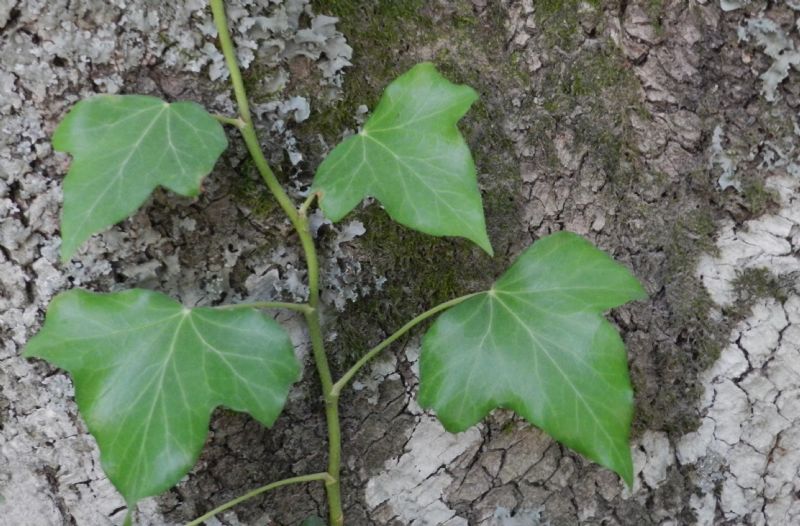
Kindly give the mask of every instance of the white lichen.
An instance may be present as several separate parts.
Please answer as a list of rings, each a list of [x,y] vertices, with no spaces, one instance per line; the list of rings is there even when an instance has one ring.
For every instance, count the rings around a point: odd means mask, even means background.
[[[739,9],[751,3],[752,0],[720,0],[720,6],[723,11],[731,11]]]
[[[739,28],[739,37],[741,41],[749,41],[753,39],[758,46],[763,48],[764,53],[773,60],[770,68],[759,76],[763,82],[763,94],[767,100],[773,102],[778,99],[778,86],[788,77],[790,68],[800,70],[800,54],[795,43],[785,31],[772,20],[765,18],[747,19],[746,25]]]
[[[350,65],[352,50],[341,33],[336,30],[337,18],[313,13],[310,0],[287,0],[283,2],[275,2],[268,0],[241,0],[241,6],[230,5],[227,10],[230,25],[237,48],[237,58],[245,69],[256,59],[261,64],[270,68],[261,82],[272,92],[280,91],[288,81],[287,61],[299,56],[309,58],[328,81],[340,86],[344,68]],[[228,74],[224,59],[215,46],[206,43],[202,48],[203,53],[187,63],[187,67],[193,71],[199,71],[201,67],[208,66],[211,80],[226,79]],[[201,1],[194,13],[196,35],[182,43],[191,49],[197,48],[202,34],[213,38],[217,33]],[[166,59],[169,64],[180,64],[183,60],[179,53],[168,52]]]
[[[740,191],[741,189],[741,183],[736,176],[736,163],[724,147],[723,143],[724,139],[724,131],[722,125],[717,125],[713,131],[712,140],[710,148],[709,164],[711,169],[719,168],[721,174],[718,179],[718,184],[723,191],[730,186]]]

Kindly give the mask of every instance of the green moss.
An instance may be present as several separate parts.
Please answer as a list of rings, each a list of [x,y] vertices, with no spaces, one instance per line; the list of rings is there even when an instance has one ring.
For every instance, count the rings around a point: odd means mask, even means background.
[[[597,23],[600,19],[600,12],[597,8],[601,5],[601,0],[534,0],[536,22],[539,30],[543,33],[545,40],[550,47],[557,47],[565,51],[573,51],[583,42],[582,34],[581,21],[590,17],[594,19],[592,23]],[[585,10],[584,6],[589,6],[590,10]]]
[[[380,28],[385,30],[387,39],[397,39],[399,28],[391,24],[391,20],[416,20],[421,16],[420,11],[425,4],[424,0],[406,0],[402,1],[386,0],[313,0],[312,5],[317,13],[331,14],[341,18],[339,27],[348,35],[354,35],[349,40],[354,41],[354,36],[362,36],[370,30]],[[375,38],[379,38],[379,35],[371,34]]]
[[[757,299],[771,297],[783,302],[787,296],[787,284],[765,269],[747,269],[738,273],[734,283],[737,299],[732,307],[725,310],[723,321],[712,322],[707,317],[715,305],[702,284],[691,274],[694,264],[683,273],[668,282],[667,293],[671,299],[670,303],[675,310],[674,314],[675,326],[681,328],[679,343],[669,345],[666,350],[656,353],[655,365],[667,388],[659,390],[659,399],[651,404],[641,404],[637,420],[637,430],[659,429],[679,435],[697,429],[699,422],[697,415],[692,412],[673,413],[667,420],[664,415],[670,415],[676,407],[686,407],[686,401],[702,396],[703,388],[697,375],[712,366],[717,360],[730,332],[735,325],[750,314],[753,305]]]
[[[699,209],[671,223],[672,227],[667,237],[667,245],[663,248],[668,257],[666,267],[668,281],[687,273],[691,274],[700,255],[704,253],[715,254],[716,250],[713,237],[716,230],[714,219],[710,212],[706,209]]]
[[[667,256],[665,282],[669,284],[672,299],[671,303],[677,325],[686,327],[689,332],[704,333],[709,312],[713,305],[711,298],[694,273],[697,261],[702,253],[715,253],[716,249],[714,242],[715,225],[712,215],[705,209],[701,209],[676,220],[667,236],[667,243],[664,247],[664,252]],[[703,345],[710,345],[707,341]]]
[[[681,409],[689,407],[688,402],[702,396],[703,389],[699,375],[716,361],[729,332],[728,324],[710,321],[709,316],[714,304],[706,289],[695,274],[696,263],[702,253],[714,253],[715,222],[713,216],[706,207],[687,214],[673,222],[668,222],[667,231],[654,231],[645,250],[660,251],[666,256],[663,275],[658,278],[664,285],[665,307],[669,309],[670,326],[678,328],[677,339],[660,341],[659,346],[651,351],[652,371],[643,371],[633,375],[634,379],[655,374],[664,384],[651,399],[637,401],[636,433],[649,429],[658,429],[679,435],[698,428],[699,421],[695,412]],[[666,206],[667,210],[679,209],[677,198],[676,203]],[[646,210],[633,213],[639,217],[650,212]],[[642,386],[641,391],[653,391]]]
[[[264,84],[266,79],[270,78],[275,73],[274,69],[254,61],[247,69],[242,72],[242,80],[249,99],[253,104],[259,104],[275,100],[277,93],[269,91]]]
[[[282,213],[279,206],[270,192],[261,179],[257,170],[251,158],[247,157],[237,168],[238,176],[233,179],[231,190],[235,200],[248,208],[257,216],[264,218],[275,216],[278,213]]]
[[[774,205],[779,201],[778,197],[775,192],[766,188],[763,180],[746,178],[743,182],[742,189],[742,197],[744,201],[744,205],[753,216],[759,216],[768,211]]]
[[[611,42],[606,42],[601,46],[580,52],[570,61],[558,62],[548,67],[543,74],[541,107],[544,111],[542,116],[535,122],[532,134],[547,164],[556,169],[560,166],[553,144],[553,140],[560,122],[564,120],[574,121],[571,127],[576,131],[575,144],[587,152],[588,162],[602,170],[620,190],[627,190],[642,173],[636,169],[634,160],[638,157],[633,141],[634,133],[630,125],[630,115],[634,113],[647,115],[640,99],[640,85],[618,50]]]
[[[618,51],[609,45],[593,53],[581,55],[569,70],[566,85],[569,89],[568,94],[578,97],[585,96],[596,96],[602,93],[606,88],[625,88],[626,93],[639,86],[633,74],[626,66],[625,61]]]
[[[510,435],[517,431],[517,425],[513,419],[510,419],[502,425],[501,429],[501,433],[506,435]]]
[[[738,271],[732,284],[737,299],[732,310],[735,314],[739,312],[744,316],[748,315],[754,302],[760,299],[773,298],[783,303],[788,297],[788,284],[786,280],[774,275],[767,268],[747,268]]]
[[[717,250],[714,242],[715,228],[714,217],[708,209],[699,209],[676,221],[666,233],[654,232],[653,241],[667,240],[662,249],[667,258],[665,269],[666,275],[661,278],[670,311],[671,325],[679,329],[676,341],[664,341],[652,356],[653,366],[664,385],[655,399],[637,404],[638,411],[636,425],[637,430],[660,429],[678,435],[697,429],[699,421],[695,412],[675,410],[688,407],[687,402],[702,396],[703,389],[700,374],[716,361],[734,326],[749,314],[756,299],[770,297],[784,301],[790,284],[764,269],[746,269],[738,273],[733,285],[737,298],[732,307],[726,308],[722,320],[711,320],[708,315],[717,308],[707,291],[695,274],[698,259],[702,253],[714,254]],[[670,210],[679,208],[671,205]]]
[[[534,3],[536,10],[544,16],[552,16],[560,13],[566,10],[577,10],[580,5],[585,0],[535,0]],[[585,2],[595,7],[599,7],[601,4],[601,0],[589,0]]]
[[[645,6],[646,12],[655,30],[657,35],[662,35],[664,31],[663,22],[663,18],[666,13],[666,8],[664,0],[648,0]]]

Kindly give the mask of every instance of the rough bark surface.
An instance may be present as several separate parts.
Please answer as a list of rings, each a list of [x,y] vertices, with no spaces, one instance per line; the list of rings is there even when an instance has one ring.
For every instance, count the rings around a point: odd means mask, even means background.
[[[431,239],[392,225],[377,206],[367,203],[350,219],[334,226],[314,216],[322,252],[326,327],[335,369],[343,370],[356,356],[427,306],[490,282],[527,244],[555,230],[569,229],[585,236],[633,269],[652,297],[611,314],[628,346],[636,399],[633,447],[637,484],[627,490],[616,476],[570,452],[507,412],[497,411],[479,426],[454,436],[416,405],[418,339],[398,344],[367,369],[343,396],[344,486],[347,525],[561,525],[794,524],[800,522],[800,242],[799,3],[738,0],[635,0],[621,1],[535,0],[403,2],[328,0],[231,0],[226,3],[265,145],[293,197],[300,197],[323,153],[362,120],[387,81],[418,61],[431,59],[453,79],[474,85],[482,99],[462,125],[477,159],[496,262],[460,241]],[[95,92],[142,93],[201,102],[215,111],[233,114],[230,90],[205,2],[0,0],[0,420],[0,525],[120,525],[125,506],[101,471],[96,446],[77,414],[68,377],[42,363],[19,358],[55,293],[73,286],[112,291],[135,286],[159,289],[191,305],[249,300],[304,299],[304,266],[289,226],[263,190],[237,137],[196,202],[159,192],[137,215],[89,241],[68,265],[57,263],[60,186],[69,158],[52,152],[48,137],[70,104]],[[244,415],[218,410],[206,448],[193,473],[167,494],[141,503],[137,519],[140,524],[179,524],[270,480],[316,471],[325,463],[325,423],[313,369],[309,364],[278,424],[267,431]],[[324,491],[317,485],[292,486],[237,507],[210,524],[297,524],[310,514],[324,515]],[[308,344],[299,319],[282,315],[305,362]]]

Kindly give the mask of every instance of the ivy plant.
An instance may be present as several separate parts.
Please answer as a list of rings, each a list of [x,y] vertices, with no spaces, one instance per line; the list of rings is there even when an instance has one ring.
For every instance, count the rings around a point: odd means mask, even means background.
[[[419,397],[422,406],[434,411],[446,429],[456,433],[474,425],[495,408],[508,408],[570,448],[615,472],[630,486],[634,475],[628,441],[633,405],[624,345],[617,331],[602,315],[607,310],[647,295],[632,273],[578,235],[563,231],[537,240],[489,289],[450,300],[417,316],[367,353],[335,381],[328,364],[320,318],[319,265],[308,217],[316,204],[331,221],[340,221],[367,196],[376,198],[395,221],[430,235],[464,237],[492,255],[472,155],[456,124],[478,97],[473,88],[448,82],[429,62],[417,65],[390,84],[364,128],[335,147],[318,168],[306,200],[297,206],[275,178],[260,148],[221,0],[210,0],[211,7],[239,109],[238,117],[215,116],[193,102],[167,102],[141,95],[99,95],[75,104],[57,128],[53,147],[74,157],[64,183],[61,254],[65,262],[93,235],[135,212],[158,185],[185,196],[195,196],[228,144],[222,125],[237,127],[267,187],[296,230],[307,261],[309,293],[306,303],[265,302],[189,308],[158,292],[137,289],[107,294],[72,289],[57,296],[49,307],[42,330],[28,343],[25,356],[42,358],[72,374],[79,410],[99,446],[103,469],[128,504],[127,525],[140,499],[161,493],[177,483],[196,463],[206,438],[211,413],[218,405],[247,413],[267,427],[276,421],[301,370],[286,331],[263,311],[286,308],[304,315],[324,396],[328,436],[328,468],[268,484],[219,507],[189,523],[195,525],[251,497],[288,484],[317,482],[325,485],[331,526],[344,524],[340,485],[341,439],[338,411],[341,393],[365,364],[423,321],[439,315],[422,339]]]

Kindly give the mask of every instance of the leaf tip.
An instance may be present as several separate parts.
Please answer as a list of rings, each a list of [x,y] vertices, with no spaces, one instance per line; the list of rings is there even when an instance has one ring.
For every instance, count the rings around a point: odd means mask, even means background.
[[[634,289],[631,294],[631,301],[645,300],[649,298],[649,294],[639,279],[635,275],[631,274],[635,283]]]
[[[444,78],[434,63],[430,61],[423,61],[413,66],[407,73],[418,75],[429,75]]]
[[[625,303],[636,301],[645,300],[649,298],[649,294],[640,279],[634,274],[632,270],[618,263],[617,264],[624,269],[625,275],[624,286],[626,295],[626,299]]]
[[[72,253],[66,251],[62,248],[60,252],[59,259],[62,265],[66,265],[67,264],[71,261]]]
[[[71,241],[69,236],[65,235],[63,231],[65,227],[63,220],[62,221],[62,228],[61,245],[59,249],[59,259],[63,266],[64,265],[68,264],[80,245],[80,242]]]
[[[75,109],[83,102],[81,101],[71,107],[56,126],[51,139],[51,143],[54,150],[60,152],[68,152],[71,150],[70,131],[71,123]]]
[[[123,526],[133,526],[133,513],[136,506],[135,502],[132,503],[128,501],[126,501],[127,508],[123,524]]]
[[[621,478],[625,483],[628,489],[631,490],[634,484],[634,479],[632,458],[629,449],[628,455],[624,464],[624,465],[616,469],[613,469]]]
[[[467,101],[470,108],[480,97],[479,93],[472,87],[468,85],[464,84],[460,84],[459,87],[461,87],[466,95],[465,98]]]
[[[494,257],[494,251],[490,240],[486,231],[485,226],[482,226],[482,229],[469,235],[464,236],[475,244],[491,257]]]
[[[406,74],[410,74],[416,76],[428,76],[433,78],[438,81],[446,83],[451,89],[454,88],[460,90],[460,96],[466,104],[464,114],[474,102],[479,99],[479,94],[475,89],[468,85],[455,83],[449,80],[446,76],[441,73],[433,62],[427,61],[419,63],[410,69]]]
[[[64,122],[63,120],[59,125],[54,132],[51,140],[51,144],[54,150],[58,152],[68,152],[68,147],[66,143],[64,133],[62,130],[62,126]]]

